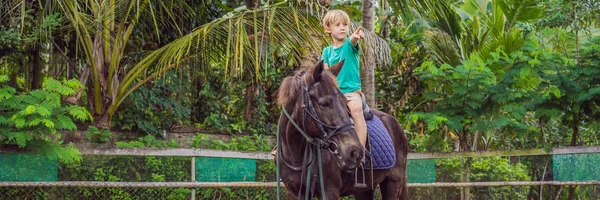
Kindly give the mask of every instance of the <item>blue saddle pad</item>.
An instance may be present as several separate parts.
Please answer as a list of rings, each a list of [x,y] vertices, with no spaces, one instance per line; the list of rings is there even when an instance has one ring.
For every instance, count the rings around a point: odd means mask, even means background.
[[[387,130],[381,120],[375,115],[371,120],[366,120],[367,127],[371,149],[371,153],[373,157],[373,169],[387,169],[391,168],[395,165],[396,161],[396,153],[390,136]],[[366,161],[364,165],[365,169],[370,169],[370,157],[365,158]]]

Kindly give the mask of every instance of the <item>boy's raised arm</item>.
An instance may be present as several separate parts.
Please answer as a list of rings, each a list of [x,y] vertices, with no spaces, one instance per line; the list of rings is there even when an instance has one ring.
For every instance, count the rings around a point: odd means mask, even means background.
[[[353,46],[356,46],[357,45],[359,40],[363,38],[364,38],[364,34],[361,32],[361,28],[363,27],[358,27],[355,31],[350,37],[350,41]]]

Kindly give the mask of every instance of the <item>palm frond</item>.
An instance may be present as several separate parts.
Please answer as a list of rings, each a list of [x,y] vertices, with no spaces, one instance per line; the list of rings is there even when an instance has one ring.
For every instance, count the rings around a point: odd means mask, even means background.
[[[462,59],[459,52],[460,52],[456,42],[451,36],[444,32],[440,31],[427,31],[425,34],[426,41],[425,42],[427,47],[437,59],[443,63],[447,63],[453,66],[460,65]]]
[[[320,20],[303,11],[294,8],[274,6],[252,10],[244,10],[203,25],[192,32],[178,39],[147,55],[144,59],[131,69],[124,79],[125,83],[119,87],[119,96],[125,94],[129,87],[141,73],[147,70],[157,72],[176,67],[180,64],[195,59],[208,59],[212,65],[227,71],[228,76],[240,77],[249,73],[257,73],[259,68],[264,66],[262,57],[266,56],[260,48],[271,48],[271,46],[278,48],[284,53],[291,55],[298,60],[310,50],[320,52],[321,46],[317,45],[315,39],[324,41],[323,34],[320,28]],[[251,39],[261,39],[257,49]],[[250,29],[252,32],[246,34],[246,27],[255,27]],[[196,68],[209,67],[207,66],[196,66]],[[257,34],[252,30],[260,30]]]
[[[512,30],[504,33],[497,37],[492,38],[492,40],[485,43],[485,45],[477,52],[480,58],[485,59],[491,58],[491,53],[497,51],[497,49],[501,49],[504,52],[508,54],[521,49],[525,43],[525,39],[522,37],[522,33],[517,29]]]
[[[362,29],[365,37],[361,43],[363,50],[371,50],[375,57],[375,62],[377,66],[387,66],[391,65],[392,61],[392,57],[391,57],[389,44],[382,38],[378,36],[375,32]],[[352,24],[352,28],[351,33],[355,31],[358,26],[357,24]],[[363,55],[370,52],[364,52],[360,55]]]
[[[523,22],[533,20],[538,18],[542,13],[542,9],[538,4],[537,0],[497,0],[499,5],[506,17],[507,24],[508,28],[512,28],[519,20]]]
[[[443,1],[439,3],[434,5],[433,4],[432,13],[432,19],[437,27],[441,30],[445,32],[453,38],[453,39],[458,40],[460,37],[463,30],[460,24],[460,16],[456,12],[453,6]]]

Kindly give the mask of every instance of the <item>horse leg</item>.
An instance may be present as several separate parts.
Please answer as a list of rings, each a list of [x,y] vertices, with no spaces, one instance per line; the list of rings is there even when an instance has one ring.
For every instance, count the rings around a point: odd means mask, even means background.
[[[387,200],[408,199],[408,196],[405,176],[402,174],[405,174],[403,169],[396,167],[391,169],[392,171],[389,176],[385,178],[383,182],[380,185],[383,200]]]
[[[339,189],[333,189],[327,190],[326,188],[327,192],[326,197],[328,200],[335,200],[340,199],[340,194]],[[321,199],[322,199],[320,195],[316,198]]]
[[[359,192],[354,194],[355,199],[358,200],[373,200],[374,198],[374,191],[372,190],[366,190],[368,191]]]

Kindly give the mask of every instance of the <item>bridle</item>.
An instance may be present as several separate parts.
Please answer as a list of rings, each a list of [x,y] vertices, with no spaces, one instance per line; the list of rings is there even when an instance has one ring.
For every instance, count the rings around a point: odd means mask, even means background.
[[[319,85],[321,81],[313,83],[310,87],[306,87],[306,82],[303,78],[302,84],[303,90],[302,94],[303,101],[301,106],[303,110],[303,122],[304,130],[306,130],[305,126],[306,120],[306,113],[317,123],[320,130],[322,134],[322,137],[311,137],[306,134],[302,134],[308,142],[319,147],[323,149],[328,149],[332,153],[336,155],[340,153],[337,150],[338,144],[333,141],[332,138],[341,133],[350,130],[354,130],[354,123],[351,121],[345,124],[337,126],[333,126],[326,124],[322,122],[317,114],[309,95],[310,90]],[[333,150],[331,149],[331,145],[335,145],[336,148]],[[287,118],[291,121],[294,121],[289,117]]]
[[[285,107],[282,104],[282,112],[301,134],[307,142],[307,146],[304,155],[304,160],[309,159],[306,165],[302,164],[301,166],[297,167],[290,164],[285,160],[281,154],[281,144],[279,130],[280,122],[278,122],[277,145],[279,146],[277,149],[277,176],[278,194],[279,192],[279,184],[280,180],[279,176],[279,160],[283,160],[284,164],[291,169],[303,173],[307,170],[306,185],[306,192],[305,196],[307,199],[314,189],[314,182],[310,182],[313,156],[313,150],[317,152],[317,157],[322,199],[326,199],[325,194],[322,168],[321,151],[318,149],[326,149],[334,155],[339,156],[338,144],[331,139],[343,132],[354,129],[354,124],[352,121],[338,126],[334,126],[326,124],[321,120],[317,114],[314,106],[309,94],[310,90],[311,90],[320,84],[320,81],[315,82],[308,88],[304,78],[302,78],[302,111],[302,124],[304,128],[300,127],[287,111]],[[322,135],[319,137],[313,137],[305,132],[306,115],[309,115],[318,126]],[[298,192],[298,196],[300,196],[300,189]],[[308,150],[309,155],[306,154]]]

